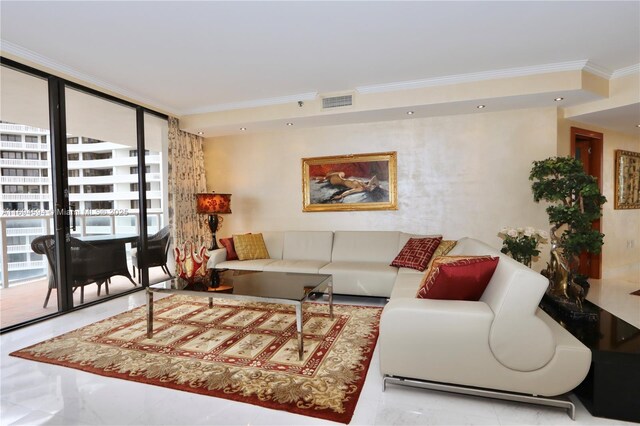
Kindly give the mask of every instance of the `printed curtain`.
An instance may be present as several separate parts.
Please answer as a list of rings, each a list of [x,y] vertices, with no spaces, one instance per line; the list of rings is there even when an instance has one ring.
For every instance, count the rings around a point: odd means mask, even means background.
[[[169,220],[171,227],[174,246],[179,247],[187,241],[192,241],[196,247],[208,243],[210,232],[205,224],[206,218],[196,213],[196,194],[206,192],[206,187],[203,148],[202,148],[203,138],[180,130],[178,118],[169,117],[168,175],[169,185]]]

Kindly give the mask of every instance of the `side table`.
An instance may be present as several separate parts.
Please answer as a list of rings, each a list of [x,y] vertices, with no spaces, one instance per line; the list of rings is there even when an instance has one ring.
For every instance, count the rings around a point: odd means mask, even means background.
[[[593,416],[636,422],[640,422],[640,410],[637,405],[640,400],[640,329],[622,320],[609,312],[587,301],[583,303],[593,306],[598,313],[598,319],[594,321],[572,321],[562,317],[562,313],[554,309],[553,305],[543,298],[540,307],[592,351],[592,361],[590,370],[586,378],[573,392]]]

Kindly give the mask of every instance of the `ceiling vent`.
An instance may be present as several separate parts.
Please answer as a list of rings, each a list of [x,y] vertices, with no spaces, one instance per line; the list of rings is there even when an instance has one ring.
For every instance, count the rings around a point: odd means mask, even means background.
[[[324,97],[322,100],[322,109],[329,109],[333,108],[344,107],[353,105],[353,95],[339,95],[341,96]]]

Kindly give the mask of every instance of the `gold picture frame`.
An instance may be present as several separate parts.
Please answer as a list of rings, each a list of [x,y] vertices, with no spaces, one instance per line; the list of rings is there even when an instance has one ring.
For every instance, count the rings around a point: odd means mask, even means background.
[[[614,209],[640,209],[640,153],[636,152],[621,150],[615,150],[615,192]]]
[[[307,158],[302,158],[303,202],[303,212],[309,212],[376,210],[397,210],[397,152],[384,152]]]

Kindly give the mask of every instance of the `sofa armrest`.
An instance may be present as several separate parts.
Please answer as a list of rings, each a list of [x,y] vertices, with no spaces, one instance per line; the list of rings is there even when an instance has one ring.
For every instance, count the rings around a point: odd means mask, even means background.
[[[461,315],[479,313],[493,313],[486,303],[479,301],[449,300],[429,299],[416,297],[414,298],[400,298],[391,300],[385,305],[384,312],[404,312],[413,311],[409,315],[419,314],[432,315]]]
[[[379,342],[380,346],[380,366],[382,374],[401,375],[404,371],[407,377],[419,377],[414,373],[424,369],[425,362],[445,365],[450,362],[454,354],[471,354],[481,352],[486,355],[491,353],[488,347],[489,335],[494,316],[493,312],[485,302],[475,301],[459,301],[407,298],[391,299],[385,307],[381,317]]]
[[[213,250],[209,252],[210,257],[207,263],[207,269],[211,269],[215,268],[217,264],[226,261],[227,253],[226,247]]]
[[[494,317],[493,312],[485,302],[475,301],[443,300],[412,298],[400,298],[391,300],[385,307],[382,314],[380,329],[381,339],[402,333],[414,335],[418,334],[423,335],[437,333],[444,328],[447,335],[459,330],[467,334],[475,331],[486,330],[484,339],[488,339],[488,331]]]

